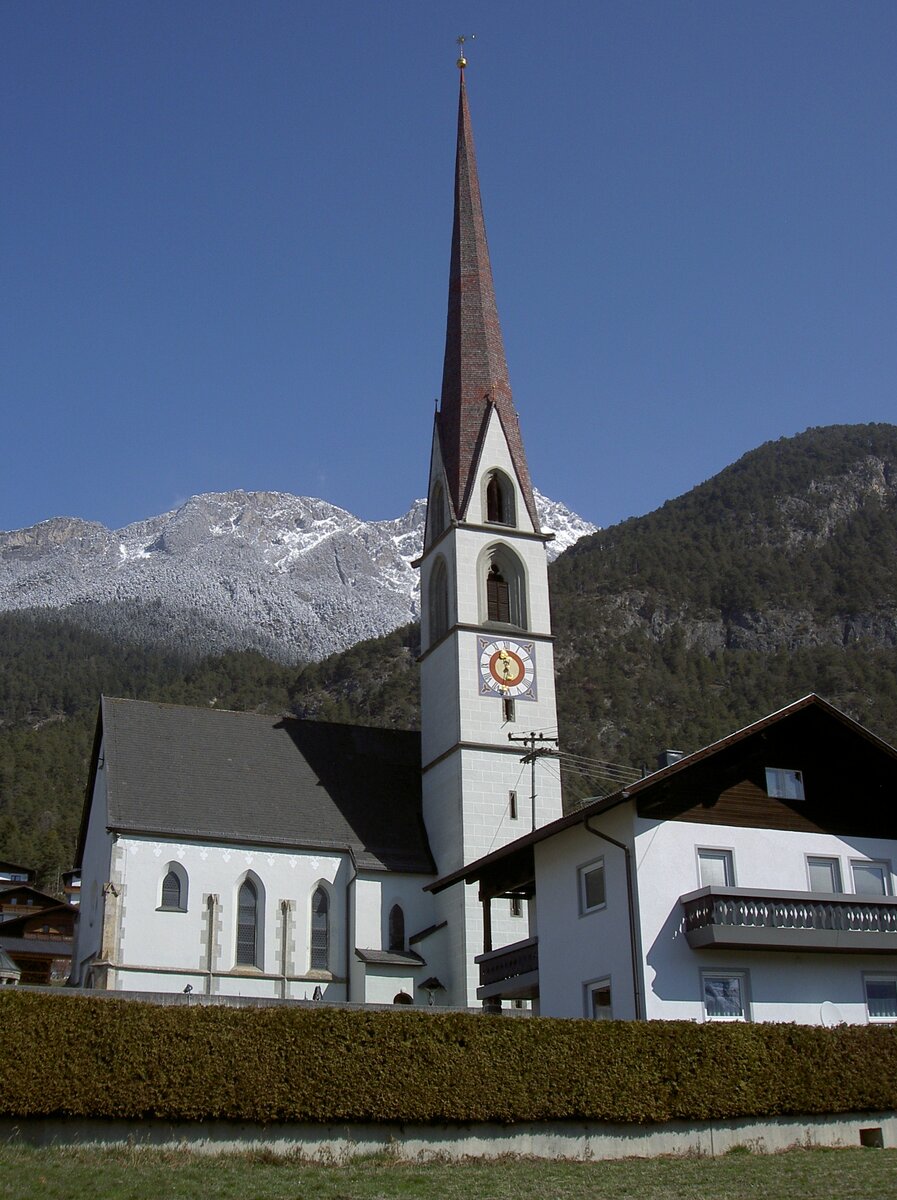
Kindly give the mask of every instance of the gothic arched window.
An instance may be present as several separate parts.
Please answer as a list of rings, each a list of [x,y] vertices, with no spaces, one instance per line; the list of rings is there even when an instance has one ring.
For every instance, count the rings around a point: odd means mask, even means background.
[[[166,869],[166,873],[162,881],[160,907],[164,909],[184,912],[187,908],[187,874],[179,863],[169,863]]]
[[[320,886],[316,890],[312,899],[311,944],[310,965],[313,970],[328,970],[329,946],[329,896],[324,887]]]
[[[448,574],[444,558],[440,557],[436,561],[430,574],[428,590],[429,602],[429,641],[431,645],[437,641],[448,631],[449,622]]]
[[[258,891],[253,881],[247,878],[240,887],[238,895],[237,928],[237,944],[236,961],[237,965],[257,966],[258,918]]]
[[[485,501],[486,522],[508,525],[516,525],[515,498],[513,483],[503,471],[493,470],[486,476]]]
[[[396,904],[391,909],[389,915],[389,942],[388,947],[389,951],[398,953],[405,952],[405,922],[403,910],[400,905]]]

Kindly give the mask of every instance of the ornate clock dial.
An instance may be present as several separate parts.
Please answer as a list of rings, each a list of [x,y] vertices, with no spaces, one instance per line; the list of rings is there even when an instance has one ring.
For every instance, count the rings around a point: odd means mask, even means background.
[[[506,698],[536,699],[536,674],[533,643],[524,643],[502,638],[489,638],[480,636],[478,640],[479,695],[493,695]]]

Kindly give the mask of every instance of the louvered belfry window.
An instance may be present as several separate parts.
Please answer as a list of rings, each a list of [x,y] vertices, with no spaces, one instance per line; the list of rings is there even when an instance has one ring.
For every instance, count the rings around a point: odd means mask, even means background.
[[[161,902],[163,908],[179,909],[181,906],[181,882],[174,870],[170,870],[163,880]]]
[[[503,577],[497,564],[493,564],[490,568],[487,578],[487,609],[488,619],[507,623],[511,621],[510,608],[510,588],[508,583]]]
[[[238,965],[256,965],[257,922],[258,902],[257,891],[253,883],[247,879],[240,887],[238,899],[237,955],[236,960]]]
[[[326,890],[322,887],[318,887],[314,894],[312,902],[311,955],[311,969],[327,970],[328,965],[329,921],[329,900]]]

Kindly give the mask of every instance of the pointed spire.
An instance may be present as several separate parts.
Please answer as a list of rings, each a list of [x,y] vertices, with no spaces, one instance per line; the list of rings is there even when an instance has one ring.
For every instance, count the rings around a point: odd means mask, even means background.
[[[497,409],[513,459],[524,499],[535,529],[539,528],[528,468],[513,403],[494,290],[484,222],[463,66],[461,60],[453,229],[445,354],[441,405],[437,420],[442,456],[456,517],[464,520],[476,459],[491,403]]]

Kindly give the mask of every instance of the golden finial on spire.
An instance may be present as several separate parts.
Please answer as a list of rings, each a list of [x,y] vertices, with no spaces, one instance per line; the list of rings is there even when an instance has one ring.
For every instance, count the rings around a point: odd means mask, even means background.
[[[459,57],[456,64],[459,69],[463,70],[467,65],[467,60],[464,54],[464,43],[468,40],[473,41],[477,35],[472,34],[468,36],[463,35],[458,37],[456,41],[460,49]]]

